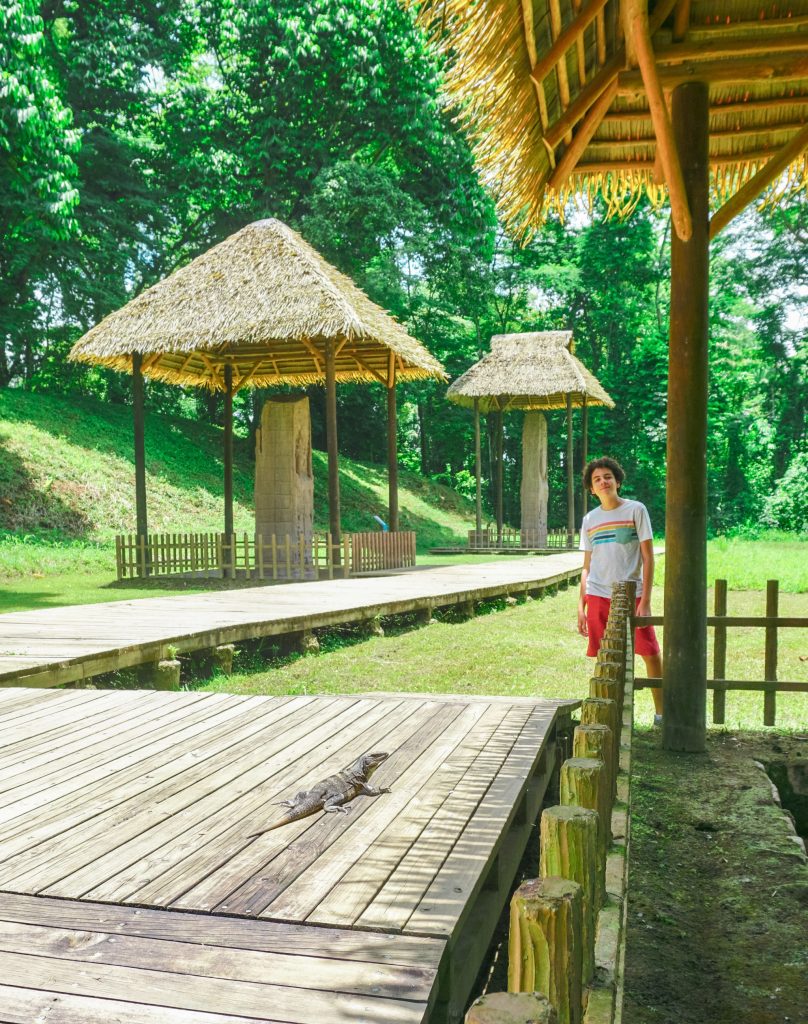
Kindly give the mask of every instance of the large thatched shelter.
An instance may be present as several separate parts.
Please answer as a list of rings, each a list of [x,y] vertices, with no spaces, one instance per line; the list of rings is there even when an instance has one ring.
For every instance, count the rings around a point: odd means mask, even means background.
[[[139,408],[141,439],[135,443],[142,461],[142,375],[175,384],[201,386],[225,392],[225,534],[232,534],[232,396],[240,387],[322,383],[326,384],[331,532],[338,541],[340,532],[335,385],[337,381],[375,381],[387,388],[391,530],[397,527],[397,471],[395,441],[395,385],[400,379],[446,378],[442,365],[387,312],[370,300],[350,279],[335,269],[296,233],[276,218],[253,222],[145,291],[91,329],[72,347],[71,358],[135,374],[136,420]],[[145,498],[138,502],[138,534],[146,534]],[[146,480],[141,461],[137,479]],[[137,489],[145,495],[144,481]]]
[[[655,204],[670,203],[673,224],[668,409],[663,745],[670,749],[703,750],[706,730],[706,451],[709,241],[746,205],[759,197],[773,204],[808,180],[808,0],[763,5],[747,0],[574,0],[421,0],[421,16],[448,57],[446,85],[472,135],[479,165],[494,189],[503,218],[518,232],[530,233],[552,209],[562,210],[569,196],[604,197],[610,214],[628,214],[644,194]]]
[[[614,407],[614,402],[598,381],[575,355],[573,331],[546,331],[497,335],[491,338],[491,350],[450,385],[446,396],[458,404],[475,409],[475,423],[477,495],[477,531],[480,527],[480,483],[479,412],[497,414],[497,463],[496,498],[498,535],[502,529],[502,413],[513,409],[540,414],[542,410],[567,408],[567,431],[568,539],[574,533],[574,486],[572,444],[572,408],[581,408],[583,413],[583,457],[586,461],[588,406]],[[546,428],[541,434],[546,447]]]

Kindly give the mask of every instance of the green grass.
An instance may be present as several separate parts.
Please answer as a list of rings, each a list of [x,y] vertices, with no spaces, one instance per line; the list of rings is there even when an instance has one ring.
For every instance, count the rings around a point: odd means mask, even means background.
[[[333,631],[325,635],[325,648],[320,654],[306,657],[293,656],[260,668],[245,654],[233,675],[207,683],[205,688],[241,693],[287,694],[392,691],[528,696],[580,699],[587,695],[591,660],[585,657],[585,643],[576,631],[577,590],[572,588],[554,597],[510,607],[493,605],[501,609],[463,623],[446,620],[418,629],[395,629],[383,638],[359,640],[354,630]],[[728,676],[732,678],[763,678],[763,632],[758,629],[731,630],[728,645]],[[727,695],[726,727],[760,729],[763,722],[763,695],[758,693],[734,692]],[[808,663],[799,659],[806,654],[804,630],[782,631],[780,638],[780,677],[808,682]],[[778,694],[777,728],[808,729],[808,701],[805,694]],[[650,726],[653,714],[650,692],[639,691],[636,700],[636,721],[641,726]],[[789,595],[784,602],[784,614],[808,616],[808,595]],[[730,608],[743,614],[755,611],[759,595],[731,594]],[[639,658],[636,673],[645,674]]]
[[[752,539],[740,537],[720,537],[709,540],[707,544],[707,563],[708,585],[712,585],[716,579],[727,579],[730,590],[765,590],[767,579],[779,579],[781,592],[808,593],[808,537],[771,532],[761,534],[760,538]],[[661,587],[664,582],[664,555],[658,562],[656,584]],[[664,539],[659,543],[664,545]]]

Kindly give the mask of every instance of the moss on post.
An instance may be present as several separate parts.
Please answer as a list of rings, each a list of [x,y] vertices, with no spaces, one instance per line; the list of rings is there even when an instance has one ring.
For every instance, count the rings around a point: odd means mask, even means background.
[[[560,803],[565,806],[583,807],[598,812],[598,869],[597,876],[598,910],[605,899],[605,875],[606,855],[610,834],[610,795],[608,778],[603,761],[590,758],[570,758],[562,764],[560,779]]]
[[[235,649],[234,644],[223,644],[212,649],[212,662],[214,670],[228,676],[232,674]]]
[[[473,1003],[465,1018],[465,1024],[558,1024],[558,1016],[546,997],[538,993],[506,993],[498,992],[482,996]]]
[[[607,726],[612,730],[613,742],[613,768],[616,779],[619,768],[621,729],[622,725],[617,700],[597,697],[590,697],[583,701],[581,707],[581,725],[603,724]]]
[[[582,890],[582,977],[584,986],[591,981],[594,973],[595,926],[597,909],[598,831],[598,814],[593,810],[572,806],[555,806],[544,810],[541,817],[540,834],[540,877],[559,876],[579,883]]]
[[[611,730],[608,726],[600,724],[582,724],[575,728],[573,739],[573,757],[578,758],[590,758],[602,760],[607,778],[611,805],[616,797],[616,775],[614,763],[614,738]]]
[[[580,884],[556,876],[524,882],[513,896],[511,904],[509,947],[508,986],[510,992],[539,992],[545,994],[556,1011],[559,1024],[580,1024],[582,1017],[582,962],[581,958],[582,896]]]

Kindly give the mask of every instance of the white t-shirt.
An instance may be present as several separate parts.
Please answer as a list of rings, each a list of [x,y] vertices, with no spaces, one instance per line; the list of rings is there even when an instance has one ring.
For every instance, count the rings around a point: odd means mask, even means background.
[[[589,512],[583,519],[579,549],[593,552],[586,587],[587,595],[612,598],[612,584],[616,582],[633,581],[637,583],[636,597],[642,596],[642,563],[640,543],[653,537],[649,515],[643,503],[630,499],[621,499],[617,508],[610,510],[599,507]]]

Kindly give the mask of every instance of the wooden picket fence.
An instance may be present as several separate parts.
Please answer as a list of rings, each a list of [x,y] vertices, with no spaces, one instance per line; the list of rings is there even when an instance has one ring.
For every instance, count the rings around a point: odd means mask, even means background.
[[[475,529],[468,530],[468,544],[470,549],[535,549],[542,550],[550,548],[555,549],[577,548],[579,533],[574,533],[570,544],[566,529],[548,529],[545,543],[540,545],[538,531],[517,529],[505,526],[498,539],[495,527],[487,527],[479,532]]]
[[[403,531],[398,533],[380,532],[345,534],[337,544],[330,533],[279,537],[244,533],[229,535],[209,532],[149,534],[146,538],[131,534],[115,536],[117,580],[173,576],[247,578],[282,581],[343,577],[360,573],[414,566],[416,561],[415,531]]]
[[[778,680],[778,630],[784,628],[808,628],[808,618],[779,616],[779,580],[767,580],[766,612],[764,616],[728,616],[727,611],[727,580],[716,579],[714,589],[714,614],[707,617],[706,624],[714,629],[713,674],[707,681],[707,688],[713,690],[712,719],[714,724],[725,724],[727,690],[764,691],[764,725],[772,726],[776,724],[776,692],[808,692],[808,682]],[[727,629],[740,627],[756,627],[764,629],[764,680],[726,680]],[[635,624],[639,626],[650,624],[664,626],[664,616],[636,617]],[[658,681],[639,677],[634,681],[637,688],[659,685]]]

